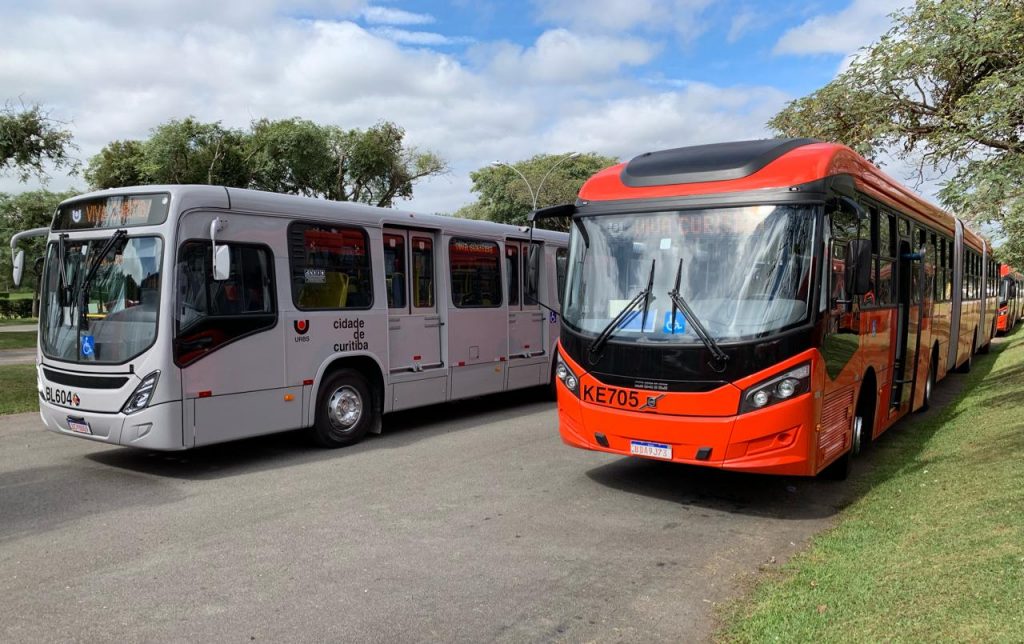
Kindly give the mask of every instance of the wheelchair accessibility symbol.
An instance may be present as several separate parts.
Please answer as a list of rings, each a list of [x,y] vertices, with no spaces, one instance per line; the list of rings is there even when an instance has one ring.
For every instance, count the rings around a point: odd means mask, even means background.
[[[95,343],[94,336],[83,336],[81,342],[81,352],[84,357],[91,357],[94,355]]]

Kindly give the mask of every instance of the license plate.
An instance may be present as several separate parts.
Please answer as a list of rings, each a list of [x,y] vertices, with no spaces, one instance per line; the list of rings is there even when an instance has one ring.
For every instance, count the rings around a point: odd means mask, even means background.
[[[78,433],[92,435],[91,428],[88,422],[83,419],[76,419],[68,416],[67,420],[68,430]]]
[[[638,441],[634,440],[630,442],[630,453],[634,455],[654,458],[667,459],[672,459],[672,449],[671,445],[645,441]]]

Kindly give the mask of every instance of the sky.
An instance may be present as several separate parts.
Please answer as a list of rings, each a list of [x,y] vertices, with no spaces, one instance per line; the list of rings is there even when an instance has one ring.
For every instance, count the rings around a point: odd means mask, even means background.
[[[155,125],[187,115],[244,129],[253,119],[299,117],[325,124],[363,128],[385,119],[405,127],[407,144],[439,154],[450,165],[449,173],[415,184],[413,199],[399,204],[416,211],[449,213],[474,200],[469,173],[495,160],[513,162],[540,153],[594,152],[626,160],[650,150],[769,136],[765,122],[787,103],[832,80],[859,48],[868,45],[890,26],[889,13],[907,4],[906,0],[534,0],[519,2],[471,0],[6,0],[0,3],[0,99],[13,105],[41,103],[72,132],[83,164],[112,139],[144,139]],[[52,189],[86,188],[84,179],[55,172],[47,186]],[[17,192],[39,186],[0,176],[0,191]]]

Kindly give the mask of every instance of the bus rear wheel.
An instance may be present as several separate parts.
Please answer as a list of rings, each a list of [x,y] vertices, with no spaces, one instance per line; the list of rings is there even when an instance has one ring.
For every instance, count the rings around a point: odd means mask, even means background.
[[[345,446],[360,441],[378,420],[370,388],[364,377],[357,371],[350,369],[341,369],[328,376],[319,390],[313,433],[314,440],[323,447],[334,448]]]
[[[921,412],[927,411],[931,406],[932,393],[937,379],[937,350],[934,350],[930,362],[927,378],[925,382],[924,397],[922,404],[918,411]]]

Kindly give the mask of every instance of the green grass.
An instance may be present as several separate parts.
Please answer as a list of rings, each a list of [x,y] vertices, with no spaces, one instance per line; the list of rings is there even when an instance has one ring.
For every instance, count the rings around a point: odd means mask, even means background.
[[[14,292],[11,292],[8,299],[12,300],[16,300],[31,299],[34,294],[32,291],[18,291]]]
[[[35,331],[17,331],[15,332],[0,332],[0,350],[26,348],[34,348],[36,345],[36,339],[37,335]]]
[[[36,369],[34,365],[6,365],[0,367],[0,415],[34,411],[38,410],[38,393],[36,387]]]
[[[0,326],[20,325],[25,324],[38,324],[38,318],[5,318],[0,320]]]
[[[863,495],[844,510],[836,526],[814,540],[809,550],[795,557],[778,572],[759,579],[750,595],[724,610],[719,640],[747,642],[815,642],[1024,641],[1024,413],[1024,333],[1019,332],[989,356],[977,356],[962,396],[926,422],[902,421],[879,440],[876,468],[859,483]]]

